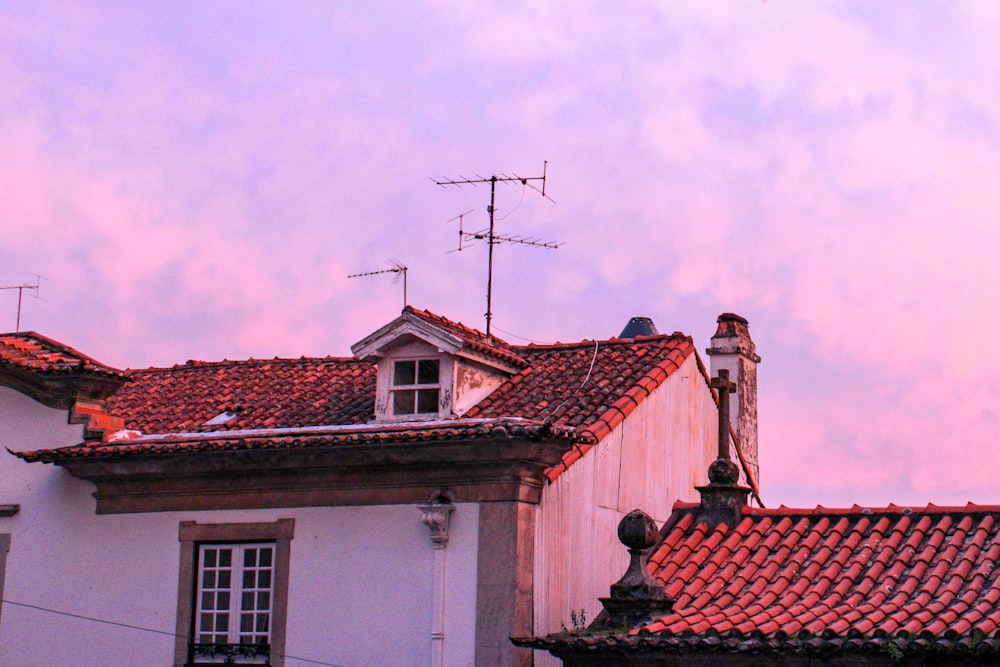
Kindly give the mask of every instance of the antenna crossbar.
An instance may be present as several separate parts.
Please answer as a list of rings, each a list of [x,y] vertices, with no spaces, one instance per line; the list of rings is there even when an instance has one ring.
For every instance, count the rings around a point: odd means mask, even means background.
[[[387,269],[353,274],[350,274],[346,277],[353,278],[364,277],[389,273],[393,273],[398,276],[394,279],[393,284],[401,277],[403,281],[403,296],[404,308],[408,305],[407,290],[407,275],[408,267],[404,265],[396,259],[391,259],[387,261],[392,267]]]
[[[563,244],[545,242],[532,238],[495,234],[495,195],[497,183],[518,182],[537,191],[545,198],[556,203],[546,195],[547,169],[547,160],[543,164],[543,175],[533,177],[522,177],[516,174],[510,175],[503,173],[486,177],[477,174],[476,178],[468,178],[461,176],[456,179],[430,179],[437,185],[444,187],[451,186],[476,185],[486,183],[490,183],[490,202],[487,210],[489,217],[489,229],[477,232],[465,232],[462,226],[465,213],[455,217],[460,220],[459,239],[459,251],[463,249],[462,240],[467,239],[481,239],[486,241],[488,246],[488,275],[487,288],[486,335],[491,336],[492,303],[493,247],[501,243],[509,243],[544,248],[555,249]],[[531,183],[536,181],[542,181],[540,190]]]
[[[0,290],[18,290],[18,301],[15,332],[19,332],[23,297],[24,290],[33,291],[37,300],[42,276],[36,274],[36,282],[34,285],[30,284],[24,284],[8,286],[0,286]]]

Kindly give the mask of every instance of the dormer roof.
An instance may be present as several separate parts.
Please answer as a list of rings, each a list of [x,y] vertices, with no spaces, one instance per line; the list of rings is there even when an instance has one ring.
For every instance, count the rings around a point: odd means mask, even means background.
[[[509,344],[502,340],[430,312],[406,306],[399,317],[351,346],[351,350],[358,357],[365,360],[373,360],[382,356],[395,345],[415,338],[435,346],[443,352],[461,357],[469,358],[511,372],[524,367],[526,363]]]

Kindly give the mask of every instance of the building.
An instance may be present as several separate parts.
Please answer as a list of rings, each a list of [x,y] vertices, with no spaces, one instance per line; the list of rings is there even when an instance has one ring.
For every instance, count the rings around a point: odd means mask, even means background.
[[[701,502],[679,502],[662,528],[640,509],[628,514],[617,531],[630,553],[629,567],[603,600],[604,611],[588,628],[514,640],[518,645],[548,651],[569,667],[624,666],[662,667],[743,666],[1000,665],[1000,506],[918,507],[771,509],[751,508],[745,503],[750,490],[738,484],[737,467],[721,453],[709,470],[710,484],[700,487]]]
[[[10,453],[0,458],[0,582],[5,602],[0,617],[0,664],[183,665],[224,662],[282,665],[529,665],[533,651],[511,646],[509,636],[556,632],[579,608],[596,615],[599,589],[628,559],[613,539],[604,539],[630,508],[642,505],[662,522],[701,479],[715,448],[716,400],[691,337],[660,334],[647,322],[643,334],[565,344],[515,346],[429,312],[407,307],[398,318],[352,345],[355,357],[193,362],[165,368],[121,372],[36,333],[0,335],[0,437]],[[745,320],[728,314],[721,317],[711,362],[732,363],[734,355],[755,358]],[[740,478],[754,486],[755,459],[747,457]],[[755,394],[754,377],[744,373],[739,391]]]

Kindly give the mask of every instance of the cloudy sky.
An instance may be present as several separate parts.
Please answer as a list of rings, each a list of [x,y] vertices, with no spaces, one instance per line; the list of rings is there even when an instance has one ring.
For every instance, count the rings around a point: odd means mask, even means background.
[[[0,286],[31,284],[41,275],[40,300],[26,293],[21,328],[39,331],[114,366],[134,368],[200,359],[349,354],[349,345],[399,314],[403,291],[390,274],[349,280],[347,274],[385,269],[388,257],[408,265],[409,303],[484,328],[487,252],[479,245],[456,254],[459,213],[472,231],[487,224],[488,187],[440,188],[430,178],[507,174],[539,177],[548,160],[547,200],[516,183],[497,186],[497,230],[566,244],[554,251],[507,245],[495,251],[494,331],[514,343],[613,337],[632,315],[650,315],[662,332],[685,331],[706,348],[719,312],[734,311],[748,318],[760,353],[762,494],[768,506],[1000,503],[999,342],[1000,159],[1000,5],[990,2],[541,2],[293,2],[49,3],[0,1]],[[16,328],[17,291],[0,291],[0,331]]]

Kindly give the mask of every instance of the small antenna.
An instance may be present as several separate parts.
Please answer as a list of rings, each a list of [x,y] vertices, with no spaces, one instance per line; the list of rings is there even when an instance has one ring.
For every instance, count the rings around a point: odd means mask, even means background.
[[[449,186],[476,185],[489,182],[491,188],[489,205],[487,209],[489,216],[489,228],[474,232],[465,232],[464,227],[464,216],[472,211],[466,211],[448,222],[458,219],[460,223],[458,252],[463,249],[463,240],[474,239],[486,240],[488,247],[488,274],[487,289],[486,336],[491,335],[492,306],[493,254],[493,246],[502,243],[509,243],[549,249],[556,249],[563,244],[545,242],[532,238],[495,233],[495,191],[497,182],[520,182],[522,186],[529,187],[540,193],[543,198],[555,203],[546,193],[547,173],[547,161],[544,161],[542,176],[532,177],[522,177],[516,174],[508,175],[503,173],[486,177],[478,175],[474,178],[468,178],[460,175],[458,179],[431,180],[437,185],[444,187]],[[533,181],[541,181],[541,190],[532,184]]]
[[[408,305],[407,292],[407,275],[408,267],[395,258],[390,258],[385,261],[393,268],[381,270],[347,275],[348,278],[353,278],[392,273],[397,275],[393,280],[392,284],[398,283],[401,276],[403,283],[403,296],[404,308]]]
[[[18,301],[16,325],[15,332],[20,332],[20,327],[21,313],[22,307],[23,293],[26,289],[34,292],[34,296],[37,300],[40,286],[40,281],[43,277],[38,274],[34,274],[36,278],[36,282],[34,285],[26,284],[7,286],[0,287],[0,290],[18,290]]]

